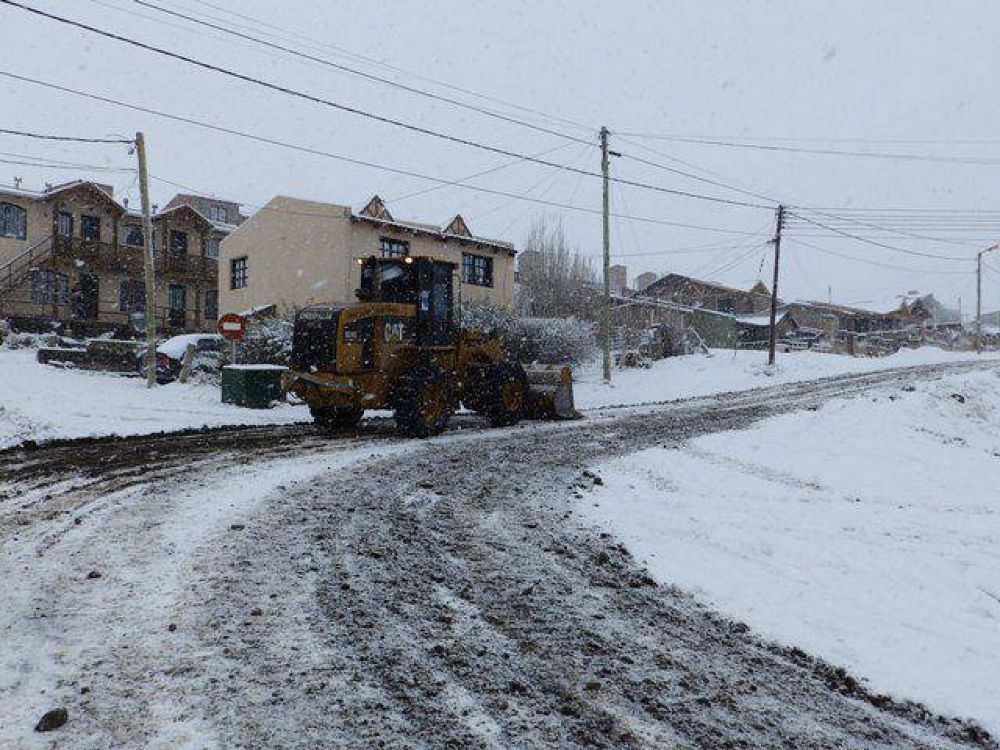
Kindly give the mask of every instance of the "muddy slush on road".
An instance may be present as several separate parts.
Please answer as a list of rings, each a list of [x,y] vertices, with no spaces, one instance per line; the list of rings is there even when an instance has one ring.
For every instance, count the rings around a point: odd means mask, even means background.
[[[899,369],[647,406],[597,409],[584,421],[487,430],[473,420],[460,420],[451,432],[427,442],[403,441],[376,420],[349,434],[327,437],[309,426],[220,430],[119,440],[72,441],[0,452],[3,576],[14,585],[11,611],[0,620],[17,653],[7,652],[0,699],[22,731],[0,728],[0,737],[20,737],[22,747],[43,747],[32,735],[33,720],[58,704],[69,710],[58,740],[73,748],[184,747],[680,747],[997,748],[997,741],[972,722],[935,715],[923,706],[871,692],[856,677],[793,648],[770,643],[673,587],[657,585],[614,538],[577,519],[576,505],[596,480],[585,469],[600,460],[657,445],[676,446],[699,435],[746,426],[758,419],[878,388],[894,388],[976,367],[966,364]]]

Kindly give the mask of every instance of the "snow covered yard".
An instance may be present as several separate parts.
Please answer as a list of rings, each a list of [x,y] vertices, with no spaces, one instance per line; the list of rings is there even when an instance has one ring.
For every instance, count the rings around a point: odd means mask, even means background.
[[[770,386],[819,378],[855,373],[863,373],[899,367],[955,362],[976,359],[976,354],[969,352],[950,352],[934,347],[924,347],[916,350],[904,350],[885,358],[857,358],[804,351],[778,354],[775,368],[767,367],[767,353],[762,351],[713,350],[712,356],[696,355],[669,358],[654,362],[650,369],[614,369],[611,387],[602,382],[599,362],[591,363],[578,369],[575,375],[575,401],[579,408],[661,401]],[[991,352],[982,357],[999,357],[1000,353]]]
[[[236,424],[281,424],[309,420],[308,410],[303,406],[282,405],[270,410],[254,410],[221,403],[220,389],[216,386],[173,383],[148,391],[142,379],[106,373],[58,369],[37,363],[35,349],[8,350],[0,348],[0,449],[25,441],[104,435],[132,435],[179,429]]]
[[[1000,731],[1000,475],[1000,377],[994,370],[919,382],[915,387],[830,402],[822,408],[771,418],[747,430],[705,436],[680,447],[650,449],[594,467],[605,482],[580,502],[588,518],[613,529],[658,579],[692,591],[718,609],[751,625],[766,637],[803,648],[866,679],[871,689],[921,701],[934,710],[974,717],[994,732]]]

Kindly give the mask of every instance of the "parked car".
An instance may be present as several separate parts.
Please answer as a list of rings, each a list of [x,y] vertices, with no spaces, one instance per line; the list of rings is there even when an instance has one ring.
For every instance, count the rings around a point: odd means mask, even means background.
[[[196,348],[195,358],[203,356],[221,359],[224,341],[223,337],[217,334],[205,333],[176,335],[164,341],[157,346],[156,371],[157,383],[165,384],[176,380],[180,373],[185,353],[189,344],[194,344]],[[140,375],[145,375],[145,358],[143,350],[138,357],[137,368]]]

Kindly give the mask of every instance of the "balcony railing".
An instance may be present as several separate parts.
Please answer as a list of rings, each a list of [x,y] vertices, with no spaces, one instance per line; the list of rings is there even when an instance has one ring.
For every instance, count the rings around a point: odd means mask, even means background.
[[[55,237],[52,257],[79,265],[80,260],[95,271],[121,272],[135,277],[141,277],[144,271],[144,248],[86,240],[75,237]],[[216,281],[218,272],[217,259],[190,254],[182,255],[158,252],[154,261],[154,269],[157,277],[168,281],[172,279]]]

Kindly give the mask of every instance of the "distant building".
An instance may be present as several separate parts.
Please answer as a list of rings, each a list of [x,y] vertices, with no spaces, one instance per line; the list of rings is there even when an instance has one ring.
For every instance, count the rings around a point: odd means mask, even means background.
[[[771,296],[766,286],[759,281],[747,291],[678,274],[669,274],[650,284],[645,290],[646,295],[688,307],[697,308],[738,315],[755,315],[770,309]]]
[[[636,290],[641,292],[644,291],[659,278],[658,274],[651,272],[645,272],[638,275],[635,280],[635,286]]]
[[[620,294],[623,290],[627,289],[627,266],[621,265],[612,265],[609,269],[609,273],[610,285],[612,293]]]
[[[357,214],[348,206],[278,196],[234,230],[221,246],[220,308],[223,313],[244,311],[274,305],[278,315],[315,303],[344,304],[355,301],[355,291],[360,283],[359,258],[425,256],[454,262],[458,279],[455,295],[463,300],[483,300],[505,308],[513,303],[515,250],[513,244],[474,236],[460,214],[443,226],[396,219],[377,195]]]
[[[25,324],[67,323],[77,334],[135,327],[137,313],[145,312],[144,252],[145,240],[141,214],[113,197],[113,187],[82,179],[36,191],[0,186],[0,314]],[[220,243],[240,219],[238,204],[193,196],[178,196],[153,217],[156,280],[156,321],[161,332],[211,330],[218,313],[218,255]],[[210,219],[214,206],[225,207],[227,222]]]

